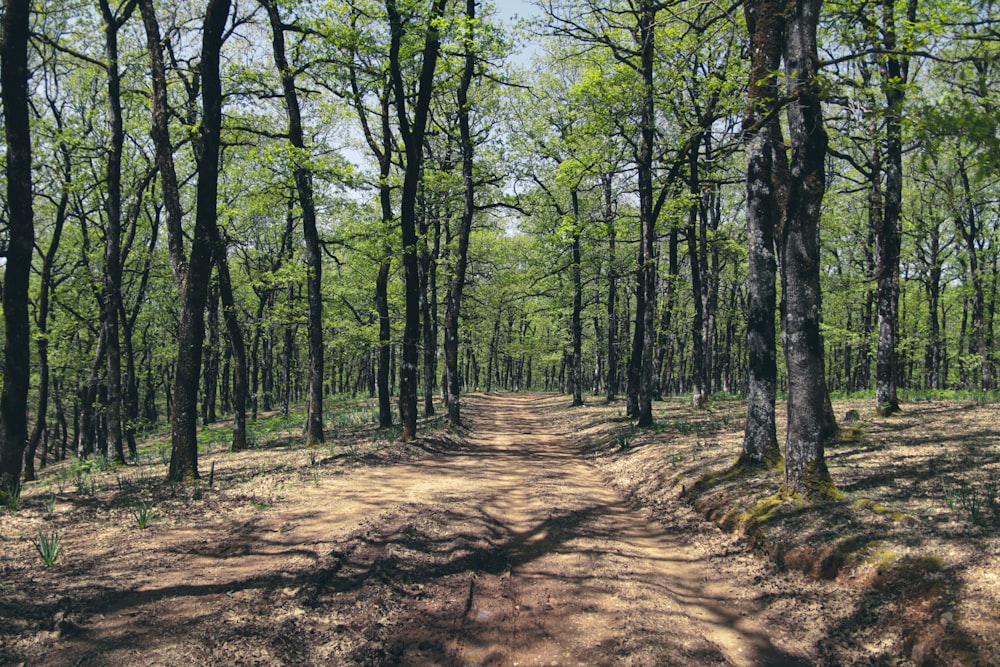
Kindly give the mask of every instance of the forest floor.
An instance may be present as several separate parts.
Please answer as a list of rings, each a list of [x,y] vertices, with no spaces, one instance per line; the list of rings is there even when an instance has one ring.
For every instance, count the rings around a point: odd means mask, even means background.
[[[838,414],[859,413],[826,455],[843,498],[811,505],[779,495],[780,473],[746,475],[730,469],[740,448],[743,408],[739,401],[718,400],[706,411],[693,411],[680,399],[655,403],[656,427],[639,431],[623,418],[624,404],[599,401],[573,409],[564,395],[470,395],[463,398],[464,429],[449,430],[440,417],[423,421],[421,438],[405,446],[371,425],[372,409],[331,402],[327,447],[306,449],[291,417],[258,421],[256,449],[240,454],[225,452],[225,428],[203,431],[202,480],[192,487],[165,483],[166,444],[152,441],[129,467],[108,467],[97,460],[58,463],[24,488],[19,509],[0,510],[0,664],[55,665],[847,665],[1000,664],[1000,423],[997,406],[958,401],[913,403],[893,418],[874,418],[869,402],[834,402]],[[55,534],[61,547],[53,565],[44,566],[37,543]]]

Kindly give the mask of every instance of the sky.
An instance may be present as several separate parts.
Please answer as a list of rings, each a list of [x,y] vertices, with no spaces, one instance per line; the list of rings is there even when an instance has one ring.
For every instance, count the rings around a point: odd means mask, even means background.
[[[538,9],[536,6],[527,0],[492,0],[498,11],[503,18],[508,20],[516,15],[523,18],[537,13]]]

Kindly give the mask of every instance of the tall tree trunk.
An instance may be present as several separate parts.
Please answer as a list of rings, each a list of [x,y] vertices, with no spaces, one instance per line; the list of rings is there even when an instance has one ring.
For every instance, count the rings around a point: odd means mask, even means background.
[[[126,313],[123,309],[121,323],[123,344],[125,356],[124,391],[123,404],[125,415],[123,432],[130,458],[135,459],[137,455],[137,446],[135,434],[139,419],[139,396],[137,383],[134,342],[135,325],[146,299],[146,291],[148,286],[159,230],[159,208],[151,217],[151,226],[149,236],[149,244],[145,251],[138,287],[132,309]],[[142,200],[140,195],[136,200],[129,216],[129,228],[134,234],[142,207]],[[142,186],[143,191],[156,175],[150,170]]]
[[[669,386],[665,387],[668,374],[665,369],[669,370],[672,352],[672,343],[670,339],[674,307],[677,291],[679,265],[678,256],[678,230],[676,225],[671,225],[668,235],[668,265],[666,279],[665,295],[658,332],[658,341],[655,368],[656,392],[661,398],[664,390],[670,391]]]
[[[245,345],[243,332],[238,320],[238,309],[234,298],[227,256],[227,245],[217,229],[213,244],[214,248],[214,257],[223,312],[223,316],[227,331],[233,358],[233,393],[232,408],[234,417],[233,428],[232,451],[242,451],[248,448],[246,418],[246,409],[248,401],[248,377]]]
[[[653,193],[653,156],[655,133],[655,99],[654,72],[656,17],[659,5],[649,0],[643,0],[640,6],[640,21],[637,37],[639,41],[642,82],[642,100],[640,114],[640,142],[637,164],[641,235],[640,285],[637,289],[643,293],[643,303],[641,323],[637,317],[636,326],[642,331],[636,335],[636,341],[641,341],[641,358],[639,381],[637,422],[640,427],[653,425],[652,402],[654,385],[653,374],[653,362],[655,331],[654,327],[657,297],[656,288],[656,251],[657,245]]]
[[[295,344],[295,329],[290,323],[286,322],[283,333],[281,380],[279,407],[279,411],[282,416],[289,415],[292,399],[293,374],[292,370]],[[296,299],[294,286],[289,285],[286,290],[287,307],[291,309]]]
[[[105,235],[104,325],[106,329],[107,393],[106,415],[108,440],[107,451],[120,463],[125,463],[122,426],[121,351],[119,321],[122,299],[121,291],[122,281],[121,248],[122,241],[121,176],[124,136],[120,70],[118,64],[118,32],[137,4],[132,0],[123,5],[120,16],[116,16],[108,0],[99,0],[104,26],[108,100],[110,116],[111,134],[106,175],[106,203],[107,217]]]
[[[52,289],[52,275],[55,256],[58,249],[66,217],[69,195],[72,184],[72,166],[69,151],[65,144],[60,144],[60,153],[62,157],[63,183],[55,215],[51,240],[43,261],[39,284],[39,294],[37,304],[37,324],[38,334],[36,341],[38,351],[39,365],[38,395],[35,425],[28,440],[27,449],[24,460],[24,481],[34,481],[34,457],[44,431],[48,405],[50,376],[48,354],[48,337],[49,295]],[[57,122],[61,128],[61,119],[57,118]]]
[[[8,244],[2,297],[4,325],[3,386],[0,396],[0,502],[10,496],[20,484],[24,449],[27,438],[27,400],[30,384],[30,324],[28,312],[28,292],[34,240],[32,196],[30,120],[28,98],[28,51],[30,0],[5,0],[0,37],[0,95],[2,99],[6,148],[6,190],[8,217]]]
[[[583,382],[582,371],[582,316],[583,304],[582,291],[581,242],[579,200],[577,189],[571,190],[572,208],[574,223],[571,241],[572,259],[571,277],[573,286],[573,303],[571,321],[572,355],[571,360],[572,406],[583,406],[582,389]]]
[[[182,292],[172,418],[172,449],[168,478],[173,481],[192,481],[198,478],[197,425],[197,398],[204,333],[204,314],[209,276],[213,262],[213,240],[218,233],[216,225],[222,104],[222,91],[220,75],[220,54],[231,0],[208,0],[204,24],[200,70],[202,85],[202,113],[197,161],[198,177],[195,225],[188,268]]]
[[[925,385],[929,388],[937,390],[943,387],[941,371],[941,359],[942,355],[941,344],[942,334],[939,317],[939,311],[941,288],[940,235],[939,227],[935,224],[929,231],[928,238],[928,262],[930,266],[926,286],[928,313],[928,340],[925,359]]]
[[[778,89],[772,73],[779,69],[784,39],[781,3],[772,0],[748,0],[743,7],[752,44],[747,106],[743,120],[747,164],[746,175],[748,252],[747,340],[748,362],[747,414],[740,464],[752,466],[774,466],[781,458],[777,440],[775,411],[777,376],[775,328],[776,284],[775,232],[780,222],[780,201],[775,191],[774,156],[777,119]]]
[[[203,426],[217,422],[217,394],[220,365],[220,339],[218,323],[219,291],[217,282],[210,283],[208,299],[206,305],[207,344],[204,353],[204,359],[202,377],[201,417]]]
[[[608,236],[608,288],[607,311],[607,353],[605,390],[607,402],[614,401],[619,390],[618,377],[619,366],[618,345],[618,315],[616,302],[618,290],[618,268],[616,254],[616,243],[617,239],[612,191],[612,179],[611,174],[602,174],[601,182],[604,206],[603,216]]]
[[[376,383],[379,407],[379,422],[380,428],[390,428],[393,424],[390,387],[390,376],[392,371],[391,356],[391,324],[388,307],[388,286],[390,267],[387,247],[381,261],[376,281],[376,309],[378,314],[379,324],[378,362]]]
[[[459,367],[459,332],[460,316],[467,269],[469,241],[474,213],[473,149],[467,96],[475,71],[475,54],[473,50],[473,31],[475,23],[475,0],[466,0],[467,25],[466,48],[463,70],[457,94],[459,115],[460,146],[462,157],[463,194],[463,208],[457,232],[457,246],[453,255],[453,271],[445,302],[444,352],[445,356],[445,400],[450,425],[456,426],[461,423],[460,406],[461,378]]]
[[[435,216],[433,222],[433,241],[425,271],[427,279],[427,286],[425,296],[428,302],[426,312],[424,332],[424,388],[425,416],[431,416],[435,414],[435,410],[433,402],[437,386],[438,370],[438,353],[439,327],[438,312],[439,304],[437,274],[438,262],[440,255],[441,230],[439,217]]]
[[[323,393],[324,353],[322,323],[322,259],[315,212],[312,171],[303,161],[307,159],[301,114],[294,72],[287,61],[284,34],[284,29],[275,0],[260,0],[268,14],[272,32],[272,45],[275,64],[281,78],[288,121],[288,134],[290,142],[300,157],[296,162],[293,174],[302,215],[307,269],[308,334],[309,346],[308,406],[306,429],[306,446],[314,446],[324,441],[323,424]]]
[[[692,300],[694,311],[691,327],[692,351],[691,357],[692,365],[691,381],[692,385],[692,408],[701,409],[705,407],[709,399],[706,359],[705,330],[705,302],[703,298],[703,279],[698,248],[698,220],[701,204],[698,159],[700,141],[694,141],[690,149],[689,158],[689,194],[692,200],[688,213],[688,223],[686,232],[691,280]]]
[[[434,0],[427,23],[412,120],[406,106],[411,93],[404,82],[401,55],[404,26],[395,0],[386,0],[385,4],[389,19],[391,35],[389,68],[400,135],[405,149],[405,163],[402,189],[400,196],[400,226],[402,239],[405,300],[405,318],[400,375],[399,405],[402,428],[401,439],[405,442],[416,438],[418,378],[417,370],[420,334],[419,319],[419,274],[416,226],[416,203],[422,168],[423,146],[437,62],[440,49],[440,35],[435,24],[443,14],[446,0]]]
[[[972,313],[972,331],[969,351],[978,357],[981,374],[980,387],[988,391],[994,389],[994,381],[989,356],[989,350],[986,345],[985,320],[985,302],[982,271],[978,254],[977,242],[980,236],[981,228],[975,207],[969,203],[957,217],[958,225],[967,251],[968,275],[973,288]],[[971,201],[972,195],[968,174],[964,164],[959,166],[964,197],[967,202]]]
[[[902,229],[901,218],[903,182],[902,165],[902,114],[908,68],[905,59],[897,54],[895,16],[895,4],[889,0],[882,0],[883,40],[887,55],[882,66],[882,76],[885,99],[885,134],[886,138],[885,197],[876,235],[879,331],[876,377],[876,412],[881,415],[887,415],[900,411],[896,392],[898,355],[896,349],[898,305],[899,301],[899,266]],[[910,3],[915,13],[916,1]]]
[[[166,221],[169,254],[175,282],[178,289],[182,289],[187,266],[183,244],[182,218],[183,213],[169,132],[169,108],[166,75],[159,27],[152,0],[139,0],[139,6],[147,38],[147,49],[150,59],[150,75],[152,83],[152,111],[150,134],[155,147],[157,168],[160,176]]]
[[[786,15],[785,69],[788,95],[792,99],[787,108],[790,148],[790,188],[782,238],[785,353],[788,383],[788,421],[785,449],[785,488],[808,497],[827,495],[834,488],[824,458],[824,432],[827,424],[823,342],[820,330],[821,295],[820,288],[819,223],[825,186],[825,163],[827,137],[823,124],[819,84],[816,78],[818,65],[816,33],[822,0],[793,0]]]

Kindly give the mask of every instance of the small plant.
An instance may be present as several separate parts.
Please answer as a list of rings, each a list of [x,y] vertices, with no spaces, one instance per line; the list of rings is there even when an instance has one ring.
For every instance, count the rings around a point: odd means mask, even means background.
[[[359,443],[356,439],[352,438],[347,441],[346,448],[346,455],[353,459],[357,459],[361,457],[361,452]]]
[[[142,530],[146,529],[150,522],[156,515],[155,511],[152,505],[147,503],[140,503],[131,510],[131,514],[137,527]]]
[[[133,487],[133,483],[129,476],[125,475],[117,474],[116,477],[116,484],[118,488],[119,492],[124,493],[130,492]]]
[[[980,525],[983,521],[984,499],[980,494],[977,488],[970,486],[962,486],[960,492],[959,499],[961,507],[968,515],[970,521],[976,525]]]
[[[21,505],[21,496],[22,488],[20,483],[16,483],[6,489],[7,490],[0,491],[0,499],[2,499],[4,507],[11,512],[17,512]]]
[[[629,429],[625,430],[619,431],[615,434],[615,443],[618,447],[620,451],[626,451],[630,449],[634,442],[634,436],[635,434],[634,429]]]
[[[38,540],[34,543],[41,559],[46,567],[51,566],[56,560],[60,551],[60,545],[61,539],[59,534],[55,530],[47,534],[40,530],[38,534]]]
[[[690,435],[695,429],[694,425],[692,422],[684,420],[674,420],[671,424],[672,428],[682,435]]]
[[[994,524],[1000,523],[1000,485],[995,479],[991,479],[984,487],[984,493],[986,501],[991,513]]]
[[[204,488],[200,485],[195,485],[192,490],[191,497],[193,501],[201,501],[204,497]]]
[[[54,511],[57,501],[57,497],[55,493],[50,492],[45,499],[45,507],[46,511],[50,513]]]
[[[960,480],[956,486],[951,486],[942,480],[942,490],[949,508],[952,512],[959,509],[967,515],[969,521],[975,525],[986,525],[988,513],[990,515],[994,523],[1000,521],[1000,488],[996,481],[991,480],[980,490],[975,486]]]

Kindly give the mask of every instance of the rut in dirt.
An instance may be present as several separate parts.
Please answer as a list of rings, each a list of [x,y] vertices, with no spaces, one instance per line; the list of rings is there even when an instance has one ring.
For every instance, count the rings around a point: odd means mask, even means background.
[[[465,398],[468,433],[466,451],[452,453],[425,465],[440,466],[437,475],[459,481],[447,502],[447,515],[433,522],[438,544],[459,545],[470,537],[460,531],[474,527],[475,547],[458,555],[469,587],[459,619],[436,618],[439,630],[452,636],[442,647],[461,664],[610,664],[687,665],[724,664],[795,664],[794,657],[781,654],[753,622],[753,610],[744,608],[727,581],[721,579],[688,543],[693,536],[684,532],[673,534],[627,506],[582,456],[572,438],[549,420],[554,397],[534,395],[476,395]],[[439,659],[442,643],[433,641],[434,651],[422,654],[414,649],[428,628],[412,627],[411,643],[399,654],[403,662]]]

